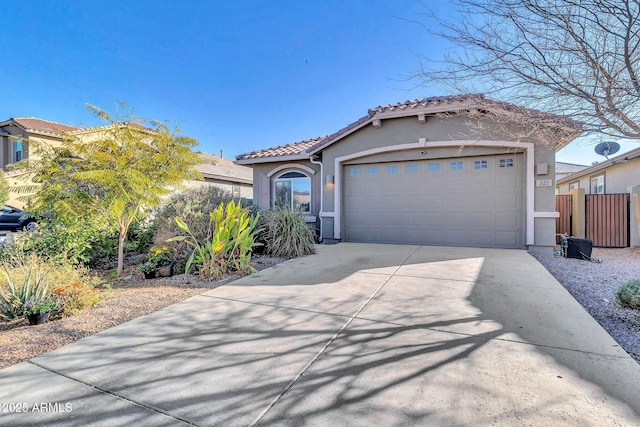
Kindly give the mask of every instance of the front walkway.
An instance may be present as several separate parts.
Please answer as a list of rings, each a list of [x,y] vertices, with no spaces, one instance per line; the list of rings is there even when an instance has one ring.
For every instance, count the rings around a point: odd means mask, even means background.
[[[335,246],[319,246],[317,255],[292,260],[7,369],[0,371],[0,425],[7,425],[272,425],[632,425],[640,425],[640,366],[628,356],[539,263],[525,251],[343,243]]]

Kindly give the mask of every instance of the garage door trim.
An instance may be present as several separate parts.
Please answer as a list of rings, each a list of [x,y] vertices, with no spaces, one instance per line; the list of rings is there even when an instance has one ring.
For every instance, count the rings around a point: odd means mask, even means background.
[[[343,163],[355,159],[372,155],[400,151],[404,151],[419,148],[427,148],[472,146],[519,148],[526,150],[525,180],[525,224],[526,228],[525,239],[525,245],[534,245],[534,154],[534,144],[530,143],[510,141],[470,140],[427,141],[426,138],[421,138],[415,143],[401,144],[370,149],[335,158],[334,170],[335,176],[334,203],[334,212],[338,213],[334,218],[334,238],[341,239],[342,200],[342,177]]]

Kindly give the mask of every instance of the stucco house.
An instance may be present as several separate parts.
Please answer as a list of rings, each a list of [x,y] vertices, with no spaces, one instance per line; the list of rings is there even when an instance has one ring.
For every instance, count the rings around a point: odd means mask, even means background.
[[[223,157],[208,153],[198,153],[202,162],[195,167],[203,175],[204,181],[190,181],[188,186],[193,188],[205,185],[213,185],[223,189],[231,194],[235,197],[250,200],[253,198],[253,172],[251,168],[235,164],[233,159]]]
[[[626,153],[613,157],[609,160],[604,160],[596,164],[556,180],[556,185],[559,194],[566,193],[575,188],[581,188],[585,190],[585,194],[602,194],[631,193],[631,187],[640,186],[640,147]]]
[[[556,162],[555,172],[555,176],[556,182],[561,179],[567,176],[585,169],[590,166],[577,164],[562,162]]]
[[[16,117],[0,122],[0,166],[6,171],[7,166],[30,156],[30,145],[37,143],[42,143],[54,146],[61,146],[65,134],[70,134],[76,136],[87,142],[100,136],[107,128],[106,126],[82,128],[32,117]],[[204,181],[199,182],[191,181],[187,183],[188,188],[200,185],[212,185],[217,186],[241,198],[252,199],[252,173],[250,168],[234,164],[232,160],[219,157],[206,153],[198,153],[203,162],[195,167],[203,174]],[[22,172],[19,171],[5,172],[5,178],[11,186],[16,183]],[[18,194],[11,193],[7,203],[19,207],[23,207],[24,203],[18,199]]]
[[[236,163],[253,167],[254,203],[263,209],[281,205],[299,209],[307,215],[308,221],[317,221],[321,239],[328,242],[347,241],[514,248],[549,251],[555,246],[555,152],[580,134],[580,126],[572,120],[492,100],[480,95],[462,95],[419,99],[373,108],[364,116],[331,135],[290,144],[248,152],[237,157]]]

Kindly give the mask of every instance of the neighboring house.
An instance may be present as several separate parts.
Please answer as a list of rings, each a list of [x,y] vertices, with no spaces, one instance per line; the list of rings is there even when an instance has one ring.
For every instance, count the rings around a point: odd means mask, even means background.
[[[613,157],[609,160],[604,160],[594,165],[585,168],[568,176],[556,180],[556,186],[558,190],[558,194],[566,193],[575,188],[583,188],[586,194],[600,194],[631,193],[631,187],[640,185],[640,147],[626,153]]]
[[[250,200],[253,198],[253,190],[252,186],[253,180],[253,172],[251,168],[235,164],[232,159],[221,157],[207,153],[199,153],[202,163],[196,166],[196,169],[203,175],[204,181],[189,181],[189,187],[196,187],[206,185],[213,185],[221,188],[229,192],[235,197]]]
[[[557,180],[558,208],[561,214],[558,223],[558,233],[569,233],[577,237],[592,240],[594,246],[613,247],[640,246],[640,203],[638,199],[640,195],[640,147],[625,153],[602,161],[573,174]]]
[[[580,171],[585,169],[590,166],[568,163],[560,162],[556,162],[555,172],[555,176],[556,182],[561,179],[569,175]]]
[[[7,166],[30,156],[30,145],[37,143],[43,143],[53,146],[61,146],[65,134],[72,134],[88,142],[96,138],[100,137],[101,133],[108,129],[108,126],[82,128],[30,117],[17,117],[0,122],[0,165],[6,172]],[[238,197],[248,199],[252,199],[252,172],[250,168],[236,165],[231,159],[226,159],[205,153],[199,153],[203,163],[195,167],[203,174],[204,182],[193,181],[186,184],[190,187],[197,185],[214,185],[222,188]],[[10,185],[17,184],[21,171],[10,171],[4,174]],[[18,199],[18,194],[11,193],[8,203],[18,207],[23,207],[24,203]],[[141,125],[131,124],[137,126]]]
[[[533,249],[550,252],[555,244],[555,213],[554,186],[555,152],[580,134],[579,126],[571,120],[488,99],[479,94],[419,99],[370,109],[368,114],[331,135],[238,155],[236,163],[253,166],[254,188],[254,203],[262,208],[284,206],[299,209],[307,215],[308,221],[317,221],[322,239],[326,241],[374,242]],[[522,123],[537,123],[528,127]]]
[[[4,169],[7,165],[21,160],[29,156],[29,143],[36,141],[42,142],[53,145],[60,145],[62,141],[62,134],[66,132],[72,132],[79,129],[77,127],[35,118],[31,117],[16,117],[0,122],[0,140],[1,144],[0,153],[0,166]]]
[[[54,146],[58,146],[62,144],[63,134],[80,130],[77,127],[31,117],[16,117],[0,122],[0,165],[5,172],[8,165],[29,157],[30,153],[30,146],[37,142],[48,144]],[[24,207],[24,203],[18,199],[18,195],[11,193],[7,203],[21,208]],[[9,184],[14,185],[21,172],[13,171],[5,174]]]

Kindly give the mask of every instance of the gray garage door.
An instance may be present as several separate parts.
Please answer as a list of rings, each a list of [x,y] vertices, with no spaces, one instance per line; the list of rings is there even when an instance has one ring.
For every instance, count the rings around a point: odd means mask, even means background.
[[[524,225],[524,167],[522,154],[472,157],[402,162],[344,165],[344,232],[347,241],[515,248],[523,247]]]

